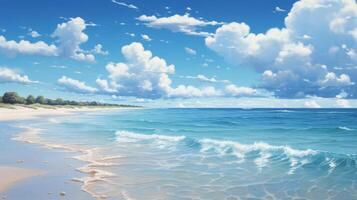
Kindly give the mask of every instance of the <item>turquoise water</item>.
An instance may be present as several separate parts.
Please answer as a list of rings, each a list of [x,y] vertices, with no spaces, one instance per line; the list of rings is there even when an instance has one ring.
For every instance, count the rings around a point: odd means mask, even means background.
[[[105,112],[50,118],[32,123],[31,127],[43,129],[37,142],[49,144],[53,147],[80,151],[84,154],[75,158],[87,162],[88,164],[77,169],[85,174],[75,180],[83,183],[83,188],[98,198],[121,199],[243,199],[357,199],[357,110],[351,109],[192,109],[139,109],[113,112]]]

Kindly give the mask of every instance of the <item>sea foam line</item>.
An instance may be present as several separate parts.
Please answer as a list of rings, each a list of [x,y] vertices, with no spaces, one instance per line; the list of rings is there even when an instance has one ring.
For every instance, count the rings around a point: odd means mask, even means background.
[[[82,183],[81,189],[97,199],[106,199],[108,195],[101,195],[94,192],[90,189],[91,184],[101,181],[106,181],[105,177],[106,178],[116,176],[116,175],[108,171],[96,169],[95,167],[102,166],[111,166],[115,163],[105,162],[111,160],[121,158],[121,156],[111,156],[99,158],[100,159],[96,159],[93,152],[101,150],[97,148],[92,148],[90,149],[82,147],[71,145],[58,144],[53,142],[47,141],[42,137],[40,136],[42,129],[25,126],[18,126],[24,130],[11,139],[27,143],[41,145],[49,149],[60,149],[66,151],[81,153],[82,154],[71,158],[78,160],[88,163],[87,165],[77,168],[78,171],[89,175],[88,177],[77,178],[73,178],[72,181],[78,182]]]
[[[296,169],[310,162],[309,161],[308,157],[315,155],[319,152],[311,149],[301,150],[295,149],[289,146],[270,145],[270,144],[262,142],[256,142],[252,144],[243,144],[236,141],[226,140],[218,140],[214,139],[204,138],[205,139],[196,140],[199,145],[200,149],[200,153],[215,153],[221,156],[231,155],[235,156],[238,160],[238,162],[244,162],[246,155],[253,152],[258,153],[258,157],[254,161],[258,168],[261,169],[267,165],[270,159],[274,154],[274,152],[276,156],[277,153],[281,155],[290,162],[291,169],[289,170],[288,174],[293,174]],[[172,136],[153,134],[143,134],[126,131],[117,131],[116,133],[118,142],[123,142],[134,143],[143,141],[155,144],[154,146],[160,148],[164,148],[171,147],[188,138],[184,136]]]
[[[183,136],[172,136],[153,134],[140,134],[132,132],[126,131],[117,131],[116,134],[119,138],[117,139],[120,140],[120,138],[124,138],[131,139],[134,141],[147,140],[159,140],[171,142],[178,142],[183,140],[187,137]]]

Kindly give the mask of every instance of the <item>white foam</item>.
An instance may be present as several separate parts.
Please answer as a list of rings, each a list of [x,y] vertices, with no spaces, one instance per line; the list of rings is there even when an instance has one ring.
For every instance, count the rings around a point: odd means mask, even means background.
[[[127,131],[117,131],[116,134],[119,137],[118,140],[119,141],[123,139],[130,139],[126,141],[132,141],[149,140],[159,140],[171,142],[177,142],[181,141],[185,139],[185,136],[172,136],[153,134],[140,134]]]
[[[97,169],[94,167],[103,167],[115,165],[115,163],[107,162],[122,157],[117,155],[98,158],[95,154],[96,151],[101,150],[96,148],[87,148],[80,146],[60,144],[53,142],[45,140],[41,135],[41,129],[30,127],[18,127],[25,130],[12,139],[24,142],[42,145],[50,149],[60,149],[66,151],[77,152],[82,154],[71,158],[79,160],[90,163],[83,167],[77,168],[78,171],[90,175],[85,177],[79,178],[74,178],[71,180],[82,183],[82,190],[88,193],[97,199],[105,199],[108,197],[105,195],[99,195],[91,191],[90,185],[96,182],[101,181],[106,181],[106,178],[116,176],[116,175],[110,172],[103,170]]]
[[[288,146],[276,146],[261,142],[257,142],[252,144],[242,144],[238,142],[232,141],[224,141],[209,139],[201,139],[200,142],[202,146],[201,151],[203,153],[213,151],[223,156],[226,155],[234,155],[242,162],[245,158],[248,153],[257,152],[260,156],[254,160],[255,164],[260,170],[268,164],[269,160],[273,153],[280,153],[288,159],[290,163],[290,169],[288,174],[293,174],[297,168],[306,164],[309,162],[307,159],[302,159],[316,154],[318,152],[310,149],[302,150],[294,149]]]
[[[283,109],[285,110],[276,110],[277,112],[281,112],[286,113],[297,112],[293,110],[289,110]]]
[[[271,154],[269,153],[261,152],[260,155],[260,157],[256,158],[255,161],[254,161],[257,166],[260,170],[266,166],[267,166],[268,162],[269,164],[269,159],[271,156]]]
[[[127,131],[117,131],[116,133],[118,142],[130,143],[143,142],[149,142],[157,148],[162,149],[174,149],[178,142],[179,142],[185,139],[185,136],[172,136],[153,134],[140,134]]]
[[[275,151],[280,150],[281,151],[288,156],[298,157],[302,157],[310,155],[313,155],[317,153],[316,151],[310,149],[304,150],[300,150],[294,149],[288,146],[276,146],[272,145],[262,142],[256,142],[252,144],[242,144],[238,142],[232,141],[217,140],[209,139],[203,139],[199,141],[202,145],[202,151],[206,151],[209,149],[215,149],[219,151],[220,152],[224,152],[225,149],[230,148],[237,153],[238,157],[244,157],[245,154],[250,152],[257,151],[266,151],[264,152]]]
[[[341,126],[337,128],[339,128],[339,129],[348,131],[352,131],[355,130],[344,126]]]

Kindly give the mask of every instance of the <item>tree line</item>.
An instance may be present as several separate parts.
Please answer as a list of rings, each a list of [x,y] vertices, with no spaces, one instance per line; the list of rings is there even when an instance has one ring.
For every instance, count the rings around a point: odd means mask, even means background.
[[[62,98],[52,99],[46,98],[43,96],[38,96],[36,97],[32,95],[30,95],[26,98],[20,96],[15,92],[5,92],[3,96],[0,96],[0,103],[11,104],[24,104],[29,105],[33,104],[52,105],[62,105],[83,106],[111,106],[132,107],[137,107],[139,106],[116,104],[102,103],[94,101],[78,102],[79,101],[63,100]]]

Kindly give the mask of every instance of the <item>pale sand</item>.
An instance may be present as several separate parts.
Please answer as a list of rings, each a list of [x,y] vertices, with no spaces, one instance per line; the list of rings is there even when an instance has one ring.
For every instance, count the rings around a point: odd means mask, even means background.
[[[0,166],[0,177],[1,175],[0,182],[0,193],[5,191],[18,182],[28,178],[41,175],[43,172],[39,170],[29,169],[20,168],[14,167],[10,167]]]
[[[107,111],[119,109],[123,109],[114,107],[113,108],[99,107],[98,108],[94,107],[83,107],[69,108],[63,107],[45,108],[41,108],[39,107],[35,109],[21,106],[12,106],[13,109],[7,108],[1,108],[0,106],[0,121],[24,120],[35,118],[48,115],[67,115],[72,114],[76,112],[80,112],[101,111]]]
[[[89,112],[108,111],[112,111],[120,109],[122,110],[128,108],[108,107],[70,107],[72,108],[64,107],[50,107],[46,108],[36,107],[36,109],[23,106],[14,105],[10,108],[0,107],[0,122],[4,121],[23,120],[37,118],[47,116],[57,116],[74,114],[77,112]],[[4,166],[0,166],[0,193],[5,191],[18,182],[25,179],[43,174],[42,171],[30,169],[11,167]]]

